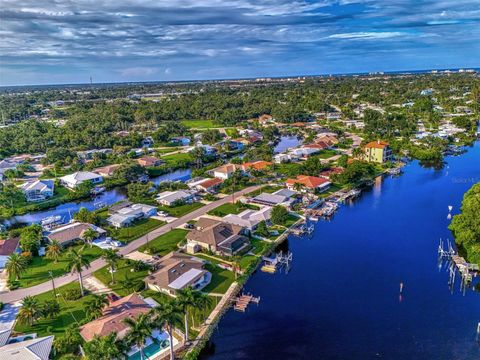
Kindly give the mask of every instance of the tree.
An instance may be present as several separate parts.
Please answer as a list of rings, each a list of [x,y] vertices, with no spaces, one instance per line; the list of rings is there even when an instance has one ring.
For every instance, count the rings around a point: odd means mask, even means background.
[[[83,281],[82,274],[82,267],[89,268],[90,266],[90,262],[87,257],[83,253],[83,247],[78,251],[72,247],[69,251],[68,256],[68,268],[71,273],[77,273],[79,281],[82,298],[84,295]]]
[[[101,316],[102,316],[103,312],[103,310],[108,303],[109,303],[107,298],[105,294],[100,294],[102,295],[94,295],[92,299],[87,302],[85,310],[88,315],[86,316],[91,320],[96,319]]]
[[[82,343],[82,339],[79,333],[79,327],[76,323],[69,326],[65,331],[63,336],[55,337],[53,346],[55,350],[57,356],[68,353],[72,353],[78,351],[78,346]]]
[[[149,199],[152,197],[150,191],[150,189],[154,186],[151,182],[144,184],[136,182],[137,183],[129,183],[127,186],[127,195],[129,200],[136,202],[141,202]]]
[[[53,239],[47,247],[46,252],[46,258],[54,261],[54,263],[57,263],[59,259],[60,255],[62,251],[62,247],[59,241],[54,239]]]
[[[17,320],[22,324],[27,324],[31,327],[37,319],[41,316],[41,308],[39,303],[37,299],[31,296],[27,296],[22,299],[21,306],[17,316]]]
[[[136,319],[130,318],[126,318],[122,321],[129,327],[129,331],[126,337],[127,343],[131,345],[136,345],[139,349],[141,360],[145,359],[144,348],[146,339],[151,336],[155,324],[152,318],[150,313],[144,313],[139,315]]]
[[[85,360],[116,360],[125,359],[125,355],[128,350],[123,342],[117,339],[117,334],[114,332],[110,334],[102,337],[96,336],[90,341],[85,343],[83,346],[83,349],[85,353]]]
[[[169,336],[170,350],[170,359],[173,360],[174,359],[173,340],[173,336],[174,324],[178,321],[180,316],[182,315],[182,311],[177,301],[175,300],[167,300],[159,304],[155,309],[156,316],[155,323],[158,328],[162,328],[165,327]]]
[[[196,146],[191,152],[190,150],[190,155],[191,155],[196,165],[196,168],[199,169],[203,166],[202,165],[206,158],[206,152],[204,148],[200,146]]]
[[[37,251],[38,247],[39,247],[42,236],[42,229],[40,225],[36,224],[24,228],[21,233],[20,238],[20,242],[19,242],[21,249],[25,252],[29,252],[33,253],[33,252]]]
[[[282,225],[285,223],[288,217],[288,210],[284,207],[280,205],[277,205],[272,208],[271,219],[272,224]]]
[[[88,228],[81,234],[81,238],[85,241],[92,246],[92,241],[98,237],[98,233],[94,230],[90,228]]]
[[[262,222],[259,222],[256,229],[256,233],[261,236],[263,237],[267,237],[270,235],[268,229],[268,228],[265,221],[260,221]]]
[[[21,274],[27,269],[27,259],[19,254],[15,253],[12,253],[8,258],[5,265],[8,275],[10,279],[18,280],[19,279]]]
[[[95,212],[87,210],[85,207],[81,207],[78,212],[77,211],[74,215],[74,219],[80,222],[93,224],[97,223],[98,219],[98,217]]]
[[[179,290],[177,293],[177,301],[179,306],[184,314],[184,323],[185,327],[184,340],[187,344],[189,336],[189,320],[188,322],[189,314],[190,309],[200,309],[205,308],[209,300],[208,296],[198,291],[193,290],[191,287],[187,287],[187,288],[183,290]]]
[[[51,299],[53,300],[47,300],[43,305],[42,312],[42,316],[46,318],[52,319],[56,317],[60,312],[60,306],[59,302],[55,299]]]
[[[20,204],[25,201],[25,196],[23,192],[13,184],[9,183],[0,187],[0,206],[6,206],[4,207],[14,208],[14,204]]]
[[[109,267],[111,275],[112,281],[111,283],[113,284],[115,283],[114,274],[115,271],[120,257],[118,254],[118,250],[112,249],[108,249],[103,252],[102,257],[106,262]]]

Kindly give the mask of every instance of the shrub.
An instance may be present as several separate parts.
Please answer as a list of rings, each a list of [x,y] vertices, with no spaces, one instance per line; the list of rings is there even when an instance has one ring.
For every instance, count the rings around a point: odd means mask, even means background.
[[[80,289],[69,289],[64,292],[63,295],[66,300],[72,301],[77,300],[81,298],[81,293]]]

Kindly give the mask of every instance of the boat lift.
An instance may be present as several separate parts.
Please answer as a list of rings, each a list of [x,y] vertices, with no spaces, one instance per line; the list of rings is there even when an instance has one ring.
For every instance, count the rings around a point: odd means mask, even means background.
[[[274,273],[278,270],[285,269],[285,273],[289,272],[291,265],[292,260],[293,262],[293,254],[289,251],[285,254],[281,251],[276,254],[274,258],[262,256],[262,260],[266,263],[261,267],[261,271],[270,273]]]

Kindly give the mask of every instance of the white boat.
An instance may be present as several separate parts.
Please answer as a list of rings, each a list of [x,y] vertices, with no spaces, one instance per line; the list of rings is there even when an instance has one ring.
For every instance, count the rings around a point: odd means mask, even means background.
[[[61,222],[62,218],[60,215],[54,216],[53,215],[42,219],[41,221],[41,225],[44,226],[50,226],[55,224]]]
[[[106,188],[101,186],[99,186],[92,188],[90,191],[90,193],[93,195],[98,195],[102,193],[106,190]]]
[[[448,208],[449,212],[451,212],[453,208],[453,206],[449,205]]]

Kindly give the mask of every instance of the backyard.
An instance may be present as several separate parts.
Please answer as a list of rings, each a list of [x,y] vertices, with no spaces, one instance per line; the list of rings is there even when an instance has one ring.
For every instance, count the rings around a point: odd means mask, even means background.
[[[223,269],[214,264],[205,263],[205,269],[209,271],[212,275],[211,282],[201,291],[209,293],[218,293],[223,294],[227,291],[229,287],[235,280],[235,274],[231,271]]]
[[[165,222],[155,219],[150,218],[148,219],[142,219],[135,222],[133,226],[123,228],[119,229],[110,229],[110,235],[117,240],[128,243],[144,235],[149,232],[166,224]]]
[[[158,207],[158,210],[166,212],[170,215],[176,217],[180,217],[204,206],[205,204],[199,202],[195,202],[190,204],[187,203],[175,206],[165,206],[163,205]]]
[[[83,254],[87,257],[90,262],[101,256],[102,250],[98,247],[81,244],[77,244],[62,250],[59,260],[56,263],[52,260],[45,258],[47,257],[34,256],[31,262],[24,273],[23,272],[19,281],[20,287],[28,287],[50,280],[49,271],[51,271],[53,276],[58,277],[70,271],[67,269],[68,259],[68,251],[71,247],[78,251],[80,248],[84,247]]]
[[[93,300],[93,295],[87,295],[77,300],[66,300],[63,295],[66,291],[74,289],[79,289],[79,284],[75,282],[61,287],[57,289],[57,294],[61,294],[57,297],[60,307],[60,313],[51,319],[41,318],[32,326],[16,323],[14,330],[21,333],[37,333],[38,336],[44,336],[53,334],[57,336],[64,335],[69,325],[75,323],[79,324],[86,316],[85,309],[86,302]],[[55,299],[53,291],[47,292],[34,296],[38,301],[41,304],[48,300]]]
[[[258,210],[259,208],[260,207],[254,205],[248,204],[244,204],[240,202],[236,202],[235,204],[230,203],[226,203],[208,212],[207,214],[214,216],[223,217],[229,214],[238,214],[243,211],[247,209]]]
[[[188,230],[180,229],[174,229],[169,232],[158,237],[148,242],[148,244],[142,245],[139,249],[139,251],[146,252],[148,248],[150,254],[155,254],[163,256],[173,251],[178,249],[177,245],[181,242],[185,240]]]
[[[182,120],[181,123],[184,126],[188,128],[206,129],[210,128],[221,127],[221,125],[218,125],[214,124],[213,120]]]

